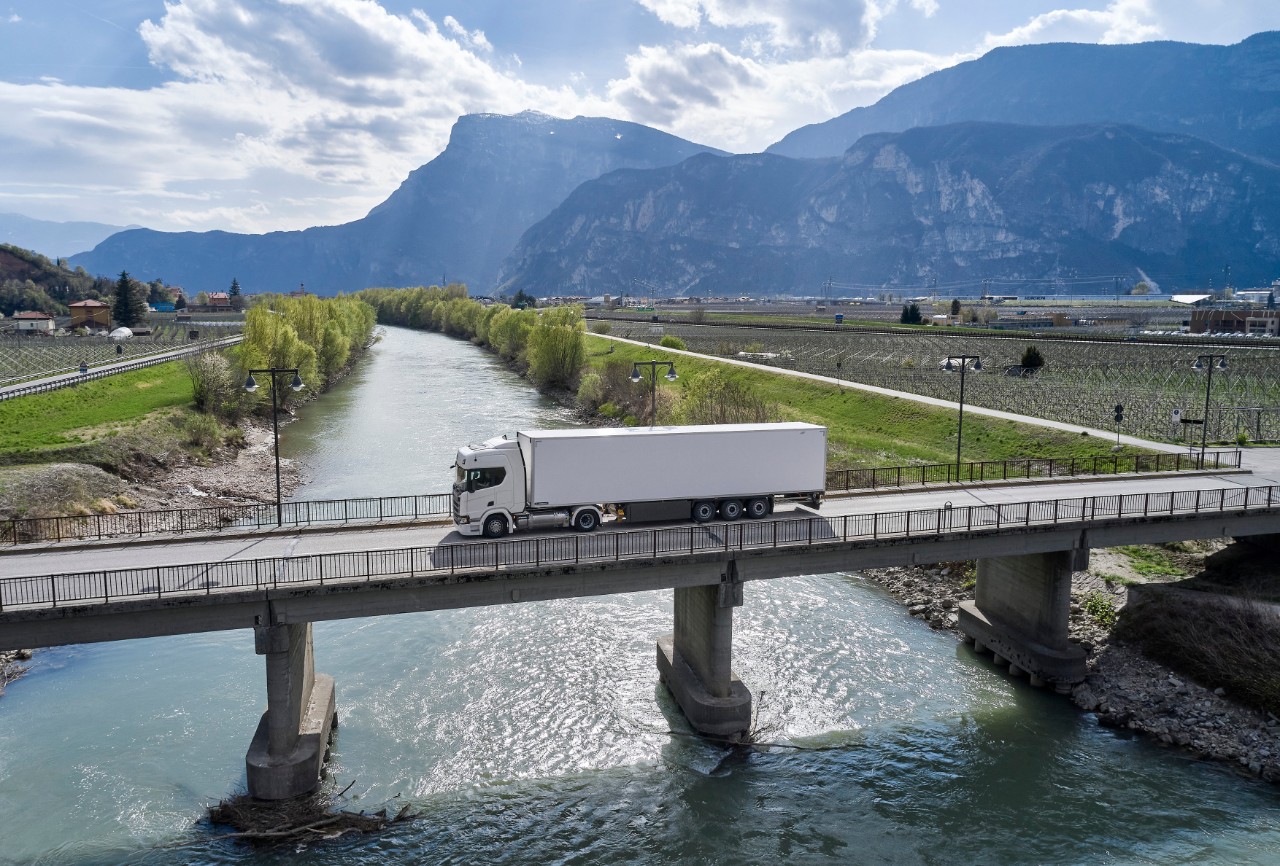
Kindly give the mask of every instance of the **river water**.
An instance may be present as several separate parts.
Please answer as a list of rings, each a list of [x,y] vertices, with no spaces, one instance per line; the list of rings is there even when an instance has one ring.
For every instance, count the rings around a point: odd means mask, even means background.
[[[672,628],[670,592],[322,623],[314,627],[317,668],[336,676],[340,725],[329,773],[355,810],[410,805],[424,817],[387,833],[265,853],[210,839],[203,807],[244,786],[243,757],[266,699],[263,664],[247,631],[61,648],[38,653],[31,673],[0,698],[0,864],[496,863],[1209,864],[1280,863],[1280,795],[1272,788],[1095,724],[1066,700],[1011,679],[947,636],[932,632],[859,575],[835,573],[749,584],[735,623],[734,668],[756,697],[758,737],[777,746],[748,754],[726,753],[693,737],[656,677],[654,639]],[[368,362],[284,429],[283,451],[304,464],[307,481],[297,498],[444,491],[456,445],[520,427],[566,425],[570,420],[478,349],[437,335],[390,329]]]

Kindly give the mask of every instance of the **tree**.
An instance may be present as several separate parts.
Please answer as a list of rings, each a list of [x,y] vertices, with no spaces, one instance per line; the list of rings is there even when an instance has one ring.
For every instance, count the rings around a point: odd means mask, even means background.
[[[537,303],[536,298],[528,294],[521,288],[512,300],[512,306],[517,309],[532,309],[537,307]]]
[[[953,317],[959,317],[961,310],[961,303],[959,297],[952,300],[950,308],[950,315]]]
[[[130,277],[127,271],[122,271],[117,281],[113,302],[112,317],[117,325],[131,328],[145,321],[148,312],[142,285]]]
[[[183,310],[187,307],[187,302],[184,294],[179,293],[175,300],[175,310]]]
[[[241,288],[237,278],[234,277],[228,291],[229,301],[232,308],[238,311],[243,310],[245,305],[244,299],[241,293]]]
[[[919,305],[915,303],[903,306],[900,322],[904,324],[921,324],[923,320]]]
[[[208,293],[204,291],[201,291],[196,294],[194,301],[195,305],[204,306],[209,303],[209,297]]]
[[[1021,365],[1024,369],[1031,370],[1037,370],[1044,366],[1045,361],[1042,354],[1035,345],[1026,347],[1021,359]]]

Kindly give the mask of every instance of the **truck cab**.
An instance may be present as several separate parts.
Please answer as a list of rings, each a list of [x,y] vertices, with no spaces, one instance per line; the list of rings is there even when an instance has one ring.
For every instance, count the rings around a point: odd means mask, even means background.
[[[452,491],[454,523],[462,535],[503,535],[513,527],[513,516],[525,510],[525,472],[517,440],[513,437],[502,436],[488,440],[480,445],[471,445],[460,448],[455,462],[456,478]]]

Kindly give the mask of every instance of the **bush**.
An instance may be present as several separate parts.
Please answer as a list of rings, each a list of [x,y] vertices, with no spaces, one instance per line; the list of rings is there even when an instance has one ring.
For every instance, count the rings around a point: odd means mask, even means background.
[[[244,391],[240,374],[222,353],[207,352],[187,358],[185,363],[193,385],[195,407],[200,411],[233,421],[245,414],[249,401],[248,393]]]
[[[722,370],[716,370],[699,378],[686,389],[681,413],[683,422],[691,424],[762,423],[777,419],[779,412],[778,407],[764,399],[749,382],[731,375]]]
[[[1112,599],[1107,593],[1100,591],[1094,591],[1084,597],[1082,607],[1085,613],[1099,625],[1109,629],[1116,623],[1118,614]]]
[[[1043,356],[1035,345],[1027,347],[1023,354],[1020,362],[1022,367],[1026,369],[1036,370],[1044,366],[1045,362]]]
[[[598,321],[592,323],[590,327],[591,332],[596,334],[603,335],[610,333],[611,329],[611,323],[604,321]]]
[[[663,336],[659,343],[660,347],[679,350],[686,350],[686,345],[680,338],[671,335]]]

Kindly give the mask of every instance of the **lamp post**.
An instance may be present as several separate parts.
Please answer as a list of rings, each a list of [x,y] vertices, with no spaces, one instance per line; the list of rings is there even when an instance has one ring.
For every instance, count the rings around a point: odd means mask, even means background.
[[[1198,356],[1192,367],[1197,371],[1207,371],[1204,412],[1202,420],[1202,440],[1199,464],[1203,470],[1207,441],[1208,416],[1210,401],[1210,392],[1212,380],[1212,374],[1215,367],[1220,370],[1227,370],[1226,356],[1222,354],[1207,354]]]
[[[281,479],[278,424],[278,412],[276,382],[276,375],[292,373],[293,377],[290,387],[295,393],[304,387],[297,368],[267,368],[249,370],[244,386],[245,392],[254,393],[259,386],[254,378],[255,373],[270,374],[275,468],[277,525],[283,525],[282,514]]]
[[[960,379],[959,410],[957,434],[956,461],[956,479],[959,480],[961,461],[961,448],[962,440],[965,382],[965,375],[971,361],[974,372],[981,372],[982,368],[980,356],[957,355],[947,356],[943,369],[948,372],[954,372],[957,368],[955,362],[959,364]]]
[[[674,366],[673,362],[652,360],[646,361],[634,362],[630,378],[633,383],[638,383],[642,381],[641,366],[649,369],[651,384],[651,417],[650,426],[656,426],[656,387],[657,369],[663,365],[668,369],[664,377],[669,381],[674,381],[678,378]]]

